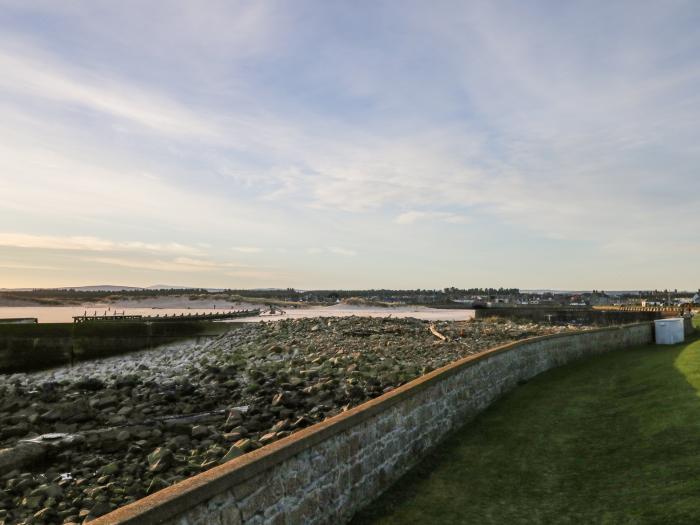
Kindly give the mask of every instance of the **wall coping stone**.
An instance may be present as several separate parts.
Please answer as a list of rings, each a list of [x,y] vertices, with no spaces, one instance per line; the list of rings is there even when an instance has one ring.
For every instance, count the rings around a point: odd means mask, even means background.
[[[391,391],[328,419],[296,432],[284,438],[218,466],[172,485],[120,508],[90,522],[95,525],[155,525],[171,519],[227,490],[232,487],[248,480],[293,456],[347,429],[355,426],[401,401],[417,394],[427,387],[479,362],[500,354],[534,342],[570,337],[591,333],[623,331],[632,327],[650,325],[654,323],[644,322],[609,327],[533,337],[504,344],[474,355],[467,356],[417,378]]]

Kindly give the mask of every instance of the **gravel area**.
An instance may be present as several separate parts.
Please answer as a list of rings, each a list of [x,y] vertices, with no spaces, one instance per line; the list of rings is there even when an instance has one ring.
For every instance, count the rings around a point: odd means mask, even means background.
[[[0,523],[80,523],[93,518],[355,406],[459,358],[508,342],[533,336],[580,329],[573,326],[552,326],[501,320],[431,323],[414,319],[344,317],[290,320],[239,326],[217,338],[203,342],[185,342],[69,367],[27,374],[0,375],[0,505]]]

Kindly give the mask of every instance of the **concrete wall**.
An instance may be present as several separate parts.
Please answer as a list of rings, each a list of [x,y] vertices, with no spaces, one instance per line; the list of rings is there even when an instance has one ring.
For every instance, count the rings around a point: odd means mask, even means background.
[[[104,357],[152,347],[188,337],[213,335],[230,328],[232,324],[189,321],[160,322],[156,323],[119,321],[121,322],[12,324],[0,324],[0,373],[23,372],[70,364],[74,362]]]
[[[475,317],[479,319],[491,317],[499,317],[519,319],[525,319],[537,322],[543,322],[562,323],[577,322],[585,324],[594,324],[604,326],[617,325],[650,321],[664,317],[663,313],[656,310],[634,311],[593,309],[585,307],[555,308],[539,307],[494,307],[475,309]]]
[[[593,330],[577,334],[540,337],[503,346],[475,356],[468,357],[413,381],[387,394],[265,447],[165,489],[96,520],[94,525],[163,523],[185,525],[343,523],[400,477],[449,432],[467,422],[520,382],[580,358],[614,350],[652,342],[652,325],[644,324]]]
[[[684,333],[686,337],[690,336],[695,333],[695,329],[692,317],[684,317]]]

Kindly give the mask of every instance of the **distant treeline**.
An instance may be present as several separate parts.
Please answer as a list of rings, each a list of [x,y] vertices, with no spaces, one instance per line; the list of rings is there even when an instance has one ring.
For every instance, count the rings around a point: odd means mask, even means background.
[[[311,290],[301,291],[293,289],[277,290],[227,290],[222,292],[242,297],[249,297],[299,302],[334,302],[345,299],[354,298],[360,298],[373,301],[392,302],[408,302],[414,304],[426,304],[445,303],[455,300],[478,296],[486,298],[495,297],[515,296],[521,294],[518,288],[478,288],[462,289],[451,287],[440,290],[423,289],[407,290],[385,289],[355,290]]]
[[[394,300],[411,299],[421,298],[436,301],[442,301],[475,296],[481,296],[485,297],[494,296],[502,296],[517,295],[520,293],[519,289],[491,288],[480,288],[462,289],[451,287],[440,290],[423,289],[407,290],[381,289],[361,290],[326,290],[310,291],[304,292],[304,295],[314,295],[340,299],[354,297],[358,297],[371,299],[394,298]]]
[[[277,300],[295,302],[334,302],[345,299],[354,298],[389,302],[440,303],[477,296],[487,298],[492,297],[517,296],[521,292],[516,288],[475,288],[463,289],[450,287],[440,290],[423,289],[407,290],[383,289],[359,290],[308,290],[302,291],[291,288],[283,289],[229,289],[214,291],[198,288],[168,289],[87,290],[73,289],[38,289],[23,291],[12,291],[0,292],[0,297],[30,300],[48,303],[55,301],[62,302],[70,302],[95,301],[107,299],[132,298],[147,298],[167,296],[212,297],[230,298],[234,300],[249,298]]]
[[[112,290],[79,290],[67,288],[68,289],[50,289],[16,290],[0,292],[0,294],[6,297],[29,298],[45,298],[49,297],[58,298],[99,298],[107,296],[134,296],[143,297],[174,296],[204,293],[208,293],[206,289],[142,289]]]
[[[56,305],[68,303],[96,302],[110,298],[148,298],[166,296],[196,295],[209,293],[204,289],[158,289],[100,290],[51,289],[32,289],[34,290],[10,291],[0,292],[0,298],[20,300],[27,300],[46,305]]]
[[[191,299],[204,298],[237,301],[249,299],[258,303],[268,301],[330,304],[352,298],[387,303],[431,304],[435,305],[459,302],[465,300],[507,302],[537,300],[551,302],[567,302],[574,299],[578,301],[615,297],[619,300],[644,298],[664,302],[681,297],[692,296],[694,292],[671,290],[656,290],[610,294],[602,290],[580,293],[567,293],[547,291],[522,293],[519,288],[464,288],[448,287],[440,290],[434,289],[413,289],[409,290],[391,289],[347,290],[297,290],[292,288],[282,289],[227,289],[212,291],[201,288],[158,289],[93,290],[71,289],[38,289],[23,291],[8,291],[0,292],[0,298],[31,300],[45,305],[87,302],[94,302],[102,300],[137,299],[170,296],[186,296]]]

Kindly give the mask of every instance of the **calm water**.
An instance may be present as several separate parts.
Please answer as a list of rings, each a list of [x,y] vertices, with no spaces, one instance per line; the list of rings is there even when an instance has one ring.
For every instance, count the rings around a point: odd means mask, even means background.
[[[425,320],[452,320],[459,321],[474,318],[474,311],[465,309],[434,309],[422,307],[379,308],[363,307],[331,306],[329,307],[319,307],[287,309],[285,315],[263,316],[242,319],[233,321],[263,321],[290,318],[326,317],[336,316],[395,317],[399,318],[412,317]],[[112,307],[97,306],[24,307],[0,307],[0,319],[30,317],[37,318],[40,323],[63,322],[73,322],[73,316],[78,316],[86,314],[111,315],[115,313],[130,315],[176,315],[192,313],[222,313],[233,310],[224,308],[184,308]]]
[[[351,316],[376,317],[415,318],[430,321],[465,321],[473,318],[475,314],[473,309],[438,309],[416,306],[390,307],[386,308],[378,307],[356,307],[344,305],[337,305],[325,307],[285,308],[285,313],[281,315],[264,315],[256,317],[241,319],[240,321],[262,321],[281,319],[292,319],[316,317],[342,317]],[[239,322],[235,318],[232,322]]]

